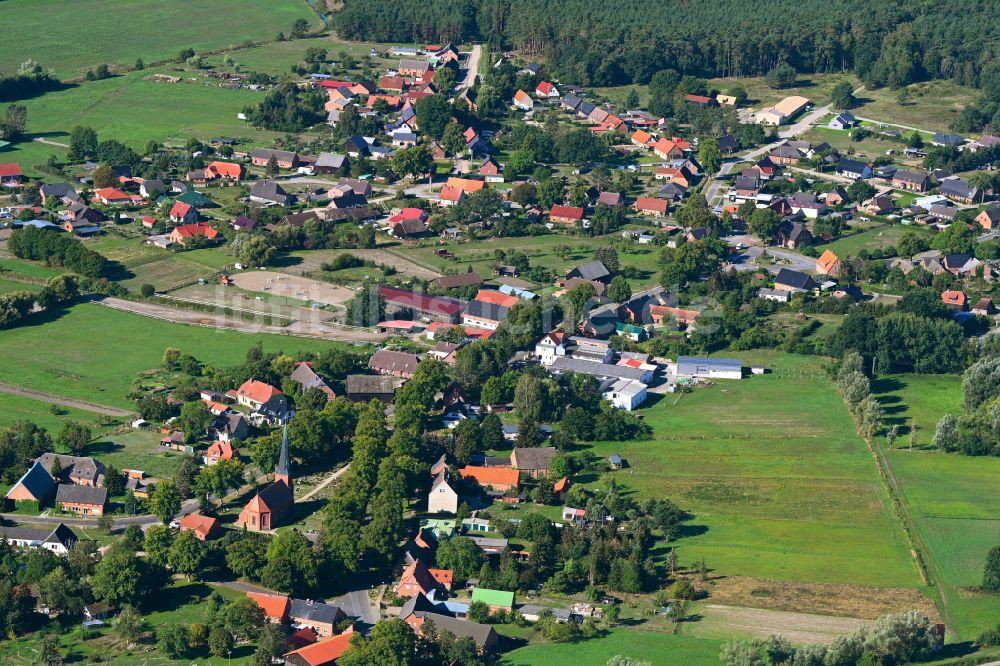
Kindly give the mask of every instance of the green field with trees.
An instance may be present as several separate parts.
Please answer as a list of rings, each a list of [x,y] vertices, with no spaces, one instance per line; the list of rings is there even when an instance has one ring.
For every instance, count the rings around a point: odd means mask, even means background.
[[[77,6],[56,0],[14,0],[3,3],[4,24],[19,28],[8,33],[7,45],[0,57],[0,72],[11,73],[26,59],[31,58],[54,70],[59,79],[77,78],[87,70],[102,63],[132,65],[138,57],[150,63],[174,57],[181,48],[192,48],[199,52],[229,47],[248,41],[273,40],[281,29],[288,35],[294,20],[301,18],[308,19],[314,28],[322,23],[302,0],[216,0],[208,4],[184,0],[175,2],[139,0],[93,0],[87,3],[87,11],[81,12]],[[238,14],[239,22],[231,20]]]

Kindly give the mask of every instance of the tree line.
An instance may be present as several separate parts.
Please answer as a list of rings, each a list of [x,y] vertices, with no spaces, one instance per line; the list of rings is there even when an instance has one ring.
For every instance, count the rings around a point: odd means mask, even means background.
[[[729,0],[712,0],[700,3],[664,2],[638,8],[627,0],[594,3],[583,0],[527,0],[500,3],[495,0],[431,0],[412,7],[387,0],[349,0],[335,16],[338,33],[346,38],[370,41],[431,43],[481,41],[490,43],[496,51],[509,47],[531,56],[544,57],[553,74],[566,81],[603,86],[648,82],[656,72],[669,66],[689,74],[712,77],[762,75],[784,63],[800,72],[856,71],[868,85],[897,87],[928,78],[950,78],[970,86],[977,83],[980,72],[1000,44],[1000,7],[986,1],[923,3],[913,0],[872,3],[856,0],[829,4],[820,0],[771,0],[760,3],[740,3]]]

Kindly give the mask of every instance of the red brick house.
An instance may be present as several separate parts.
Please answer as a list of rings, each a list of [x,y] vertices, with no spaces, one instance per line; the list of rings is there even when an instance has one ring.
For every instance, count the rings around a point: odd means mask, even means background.
[[[404,597],[412,597],[418,594],[428,595],[432,590],[443,590],[450,591],[452,587],[453,573],[450,569],[435,569],[429,568],[418,558],[402,572],[400,581],[395,590],[397,596]]]
[[[241,181],[245,176],[245,169],[243,165],[228,162],[218,161],[213,161],[204,170],[207,178],[214,179],[219,178],[224,180]]]
[[[188,531],[192,531],[199,540],[204,541],[213,539],[221,535],[220,521],[216,518],[202,515],[198,513],[194,513],[184,516],[179,522],[181,532]]]
[[[551,222],[566,225],[574,225],[582,221],[584,216],[584,209],[579,207],[560,205],[557,204],[552,206],[549,212],[549,218]]]
[[[650,214],[656,217],[661,217],[667,214],[669,202],[665,200],[648,197],[639,197],[634,204],[634,208],[637,213]]]
[[[214,240],[218,235],[218,231],[206,223],[196,223],[192,224],[185,224],[177,227],[172,230],[169,236],[171,242],[183,245],[189,240],[199,236],[209,240]]]

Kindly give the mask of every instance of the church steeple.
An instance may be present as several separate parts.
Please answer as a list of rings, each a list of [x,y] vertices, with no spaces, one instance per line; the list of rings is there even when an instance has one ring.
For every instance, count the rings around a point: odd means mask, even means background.
[[[290,488],[292,488],[292,480],[290,468],[290,458],[288,444],[288,429],[286,423],[283,429],[282,443],[278,462],[275,469],[275,482],[281,480]]]

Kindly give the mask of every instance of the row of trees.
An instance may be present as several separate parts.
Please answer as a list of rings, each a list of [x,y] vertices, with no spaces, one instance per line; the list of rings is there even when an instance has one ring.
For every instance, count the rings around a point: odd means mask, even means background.
[[[74,238],[45,229],[40,229],[29,225],[13,232],[8,241],[8,250],[19,258],[45,262],[51,265],[64,267],[83,276],[95,279],[109,276],[114,266],[104,256],[85,247]]]
[[[338,32],[345,37],[369,41],[430,43],[485,41],[498,50],[509,47],[534,56],[544,56],[555,77],[587,85],[617,85],[648,82],[656,72],[670,65],[685,73],[710,77],[764,75],[784,65],[792,72],[819,72],[856,71],[868,85],[897,87],[929,77],[951,78],[966,84],[975,84],[1000,39],[1000,9],[987,3],[970,8],[956,1],[923,5],[902,0],[873,4],[855,0],[839,3],[780,1],[763,7],[722,0],[704,2],[678,13],[668,3],[637,14],[625,0],[616,0],[596,6],[581,0],[530,0],[514,3],[497,3],[486,0],[433,0],[415,8],[401,6],[388,0],[346,3],[337,15]]]

